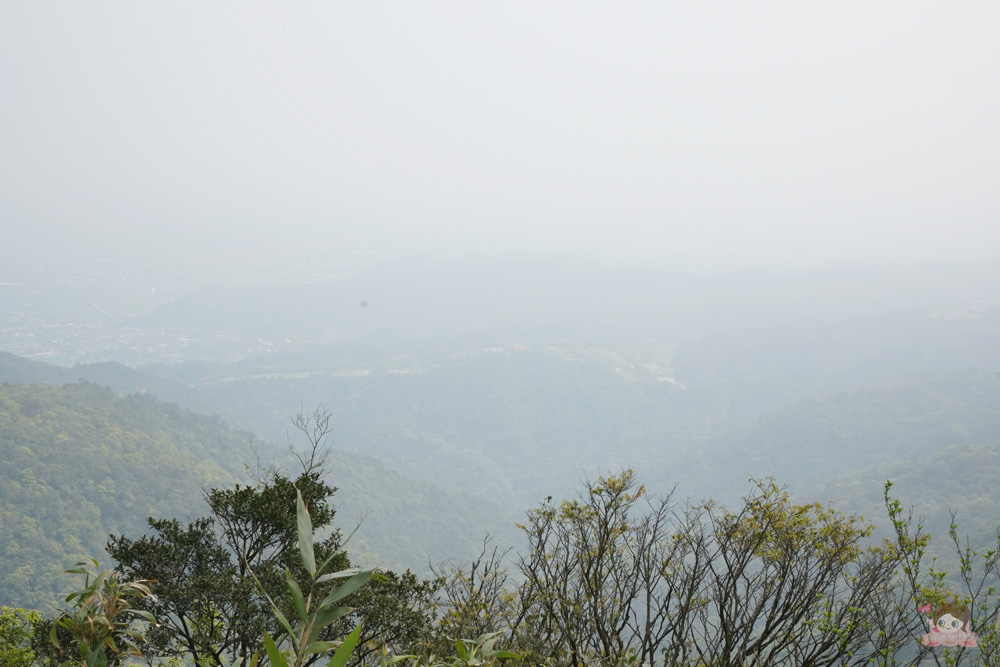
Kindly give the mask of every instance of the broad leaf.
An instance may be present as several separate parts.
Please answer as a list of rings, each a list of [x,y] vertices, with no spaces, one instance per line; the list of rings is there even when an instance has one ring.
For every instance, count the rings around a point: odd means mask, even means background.
[[[320,609],[315,615],[309,641],[313,641],[321,630],[332,622],[345,616],[352,611],[353,608],[338,606]]]
[[[297,516],[298,542],[303,564],[310,576],[315,577],[316,573],[316,566],[313,545],[313,532],[311,519],[306,508],[300,491],[296,487],[297,501]]]
[[[357,590],[371,578],[373,570],[367,570],[358,573],[352,576],[324,599],[320,605],[321,608],[325,608],[346,597]]]
[[[338,642],[322,641],[316,641],[308,645],[305,650],[305,654],[310,654],[324,652],[334,648],[338,646]]]
[[[490,655],[490,657],[497,658],[518,658],[522,656],[518,653],[506,650],[499,650],[493,651]]]
[[[300,618],[304,622],[308,620],[308,615],[302,591],[289,570],[285,567],[285,576],[288,588],[291,594]]]
[[[363,570],[359,567],[352,567],[354,568],[349,568],[333,573],[326,574],[319,577],[316,581],[316,583],[324,583],[328,581],[340,578],[347,578],[355,575]]]
[[[264,642],[266,651],[272,667],[287,667],[287,663],[284,656],[280,651],[269,634],[265,630],[264,637]]]
[[[350,657],[359,640],[362,627],[360,623],[348,636],[334,654],[327,666],[328,667],[344,667],[347,661]]]

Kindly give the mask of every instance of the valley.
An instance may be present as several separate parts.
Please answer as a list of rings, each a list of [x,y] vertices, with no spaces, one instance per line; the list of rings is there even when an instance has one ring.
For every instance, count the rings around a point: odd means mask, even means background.
[[[0,352],[0,380],[10,386],[109,387],[101,401],[127,396],[168,412],[172,406],[218,420],[219,436],[231,444],[187,451],[215,476],[186,478],[188,484],[246,480],[244,463],[289,466],[289,449],[302,443],[290,420],[318,407],[332,415],[327,480],[335,487],[339,528],[365,518],[354,543],[358,560],[428,573],[428,563],[471,557],[487,535],[518,549],[517,522],[540,498],[571,495],[583,480],[631,467],[642,480],[685,498],[733,503],[750,490],[749,480],[772,477],[798,497],[835,500],[844,512],[878,512],[879,476],[907,478],[947,448],[964,447],[989,459],[1000,441],[1000,346],[1000,310],[986,306],[968,307],[970,293],[989,300],[1000,281],[980,282],[996,264],[932,267],[931,273],[950,277],[933,291],[909,284],[914,268],[901,267],[893,284],[852,303],[858,273],[845,269],[842,277],[810,276],[779,287],[790,295],[780,302],[770,290],[748,291],[744,275],[676,279],[666,274],[644,275],[645,283],[574,264],[528,280],[523,263],[494,262],[484,270],[464,263],[413,263],[365,273],[370,290],[356,287],[360,277],[313,288],[239,288],[193,294],[122,320],[122,326],[162,326],[193,340],[220,327],[241,340],[289,335],[309,342],[231,358],[207,353],[167,364],[156,356],[135,365],[128,346],[107,348],[102,361],[59,366]],[[993,508],[991,488],[961,485],[961,468],[945,469],[935,497],[940,506]],[[312,307],[337,295],[373,297],[359,312]],[[375,285],[398,284],[409,295],[381,314]],[[152,506],[128,500],[135,531]],[[120,472],[140,478],[153,472],[137,461]],[[5,430],[0,440],[9,453],[24,445]],[[24,500],[9,496],[5,511],[13,518]],[[33,435],[34,450],[60,446]],[[985,530],[989,516],[969,516],[977,530]],[[91,552],[101,546],[99,534],[81,542]],[[214,324],[197,319],[211,308],[218,312]],[[779,276],[756,276],[759,285],[777,284]],[[843,495],[863,479],[864,495]],[[162,510],[197,513],[196,504]],[[741,290],[740,309],[732,311],[733,293]],[[532,283],[531,293],[508,288]],[[101,531],[117,527],[100,518]],[[363,320],[372,313],[384,326]],[[98,518],[112,510],[99,504]]]

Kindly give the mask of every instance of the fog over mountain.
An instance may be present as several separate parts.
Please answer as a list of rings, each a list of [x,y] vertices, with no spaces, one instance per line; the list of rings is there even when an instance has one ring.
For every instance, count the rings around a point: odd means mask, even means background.
[[[347,531],[364,515],[352,559],[427,572],[428,561],[472,557],[488,532],[515,549],[523,512],[547,497],[570,497],[584,479],[633,467],[651,489],[736,504],[754,479],[773,477],[797,498],[827,500],[880,521],[880,483],[899,478],[905,503],[917,494],[940,534],[952,506],[967,512],[978,543],[995,527],[1000,381],[1000,39],[1000,4],[983,0],[947,5],[906,2],[608,3],[342,2],[314,5],[101,2],[55,5],[15,0],[0,5],[0,449],[14,464],[0,476],[0,538],[44,559],[45,583],[1,540],[0,602],[43,601],[63,585],[61,559],[99,550],[108,530],[140,530],[150,508],[197,513],[191,488],[247,478],[242,463],[294,461],[292,416],[319,406],[331,414],[327,475]],[[94,471],[70,494],[65,481],[75,469]]]

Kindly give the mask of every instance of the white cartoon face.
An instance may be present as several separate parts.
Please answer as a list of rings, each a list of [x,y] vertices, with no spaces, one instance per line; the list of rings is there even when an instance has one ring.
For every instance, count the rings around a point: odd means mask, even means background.
[[[956,632],[961,630],[963,625],[962,621],[949,613],[945,613],[937,619],[935,626],[939,632]]]

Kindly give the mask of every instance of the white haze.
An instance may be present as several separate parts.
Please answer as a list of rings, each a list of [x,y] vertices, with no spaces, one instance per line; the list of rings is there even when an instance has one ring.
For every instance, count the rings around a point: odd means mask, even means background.
[[[235,264],[268,254],[329,272],[331,262],[362,262],[410,254],[580,255],[608,262],[716,270],[745,267],[800,267],[833,262],[974,259],[1000,256],[1000,38],[1000,4],[993,2],[519,2],[41,2],[10,0],[0,7],[0,246],[0,266],[151,254],[162,259],[189,253]]]

